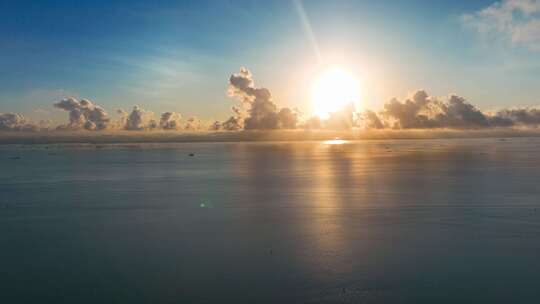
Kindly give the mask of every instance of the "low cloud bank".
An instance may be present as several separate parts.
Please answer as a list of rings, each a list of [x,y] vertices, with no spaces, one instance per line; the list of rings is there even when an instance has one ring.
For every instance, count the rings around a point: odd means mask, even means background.
[[[378,130],[445,129],[468,130],[494,128],[505,128],[521,127],[535,128],[540,125],[540,108],[518,108],[504,109],[493,113],[481,111],[461,96],[453,95],[443,98],[429,95],[425,90],[419,90],[403,101],[394,98],[384,104],[381,111],[366,110],[358,112],[352,103],[340,111],[332,113],[325,119],[316,116],[304,118],[298,110],[285,107],[281,108],[273,101],[271,92],[266,88],[256,86],[251,71],[242,67],[239,72],[231,75],[229,81],[228,95],[240,102],[232,107],[232,114],[226,121],[216,121],[208,125],[196,117],[183,118],[180,113],[169,111],[157,116],[152,112],[135,105],[130,113],[120,109],[116,111],[117,119],[111,119],[104,108],[87,99],[67,98],[54,103],[54,107],[68,113],[68,122],[51,129],[46,121],[35,123],[16,113],[0,113],[0,131],[42,131],[46,130],[77,131],[81,130],[92,131],[176,131],[180,130],[195,131],[288,130],[296,129],[311,130]]]
[[[402,102],[396,99],[392,99],[384,105],[384,109],[378,113],[367,111],[363,116],[364,127],[369,128],[382,129],[386,128],[397,129],[434,129],[438,128],[459,129],[475,129],[495,127],[509,127],[520,126],[535,127],[540,124],[540,111],[535,108],[506,109],[493,113],[484,113],[471,104],[467,102],[465,98],[455,95],[451,95],[446,99],[430,96],[423,90],[419,90],[409,98]]]
[[[45,122],[38,124],[33,123],[28,120],[23,116],[19,114],[13,113],[0,113],[0,131],[37,131],[43,128],[47,128],[44,126]]]
[[[383,126],[390,127],[396,129],[421,129],[444,128],[455,128],[459,129],[474,128],[480,128],[489,126],[489,119],[480,111],[470,104],[463,98],[452,94],[447,100],[439,100],[437,97],[429,96],[425,91],[421,90],[413,94],[413,96],[403,102],[393,99],[384,105],[384,109],[379,115],[381,121],[384,121]]]

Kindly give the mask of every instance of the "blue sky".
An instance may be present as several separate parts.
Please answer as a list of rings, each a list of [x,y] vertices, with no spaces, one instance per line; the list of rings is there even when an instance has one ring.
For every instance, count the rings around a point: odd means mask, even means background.
[[[235,102],[226,95],[228,76],[244,65],[253,72],[256,84],[270,89],[277,105],[309,109],[309,85],[321,67],[293,1],[5,1],[0,3],[0,112],[19,112],[31,117],[47,115],[54,119],[63,119],[65,115],[52,108],[52,102],[66,96],[90,98],[111,113],[118,108],[129,109],[135,104],[156,112],[177,111],[188,116],[195,115],[205,119],[222,119],[230,114],[230,108]],[[358,1],[305,1],[303,5],[325,64],[337,64],[362,78],[365,106],[377,110],[388,98],[405,96],[416,89],[425,89],[433,95],[460,94],[483,109],[540,104],[540,53],[535,46],[535,29],[528,39],[504,39],[505,29],[497,28],[492,19],[476,14],[493,5],[493,1]],[[535,21],[538,11],[524,17]],[[477,30],[479,24],[493,27],[482,31]],[[533,0],[514,0],[528,2],[537,3]]]

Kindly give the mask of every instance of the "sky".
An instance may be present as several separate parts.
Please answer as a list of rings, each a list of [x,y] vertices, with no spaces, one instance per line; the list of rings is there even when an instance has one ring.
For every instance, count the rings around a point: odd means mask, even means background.
[[[205,1],[48,1],[2,0],[0,6],[0,112],[17,112],[34,119],[66,120],[65,113],[53,107],[53,103],[65,97],[88,98],[112,113],[117,109],[130,110],[135,104],[156,112],[173,111],[211,121],[228,117],[235,102],[227,94],[229,76],[244,67],[249,68],[257,85],[271,89],[274,102],[280,106],[310,110],[309,88],[325,66],[337,65],[358,77],[361,83],[363,107],[378,111],[391,97],[403,97],[421,88],[435,96],[447,96],[453,93],[463,96],[482,110],[540,105],[540,2],[535,0],[475,1],[414,0],[410,1],[304,1],[295,0]]]

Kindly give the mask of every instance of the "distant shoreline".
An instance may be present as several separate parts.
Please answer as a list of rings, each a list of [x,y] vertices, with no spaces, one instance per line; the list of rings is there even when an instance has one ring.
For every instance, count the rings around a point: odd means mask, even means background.
[[[90,132],[86,131],[74,132],[63,132],[59,131],[47,132],[0,132],[0,145],[13,144],[51,144],[74,143],[96,144],[119,143],[178,143],[201,142],[244,142],[277,141],[315,141],[328,140],[337,138],[347,140],[373,140],[396,139],[435,139],[458,138],[487,138],[510,137],[540,137],[540,130],[534,129],[513,129],[503,128],[501,129],[464,130],[375,130],[363,131],[359,130],[345,131],[299,130],[255,131],[221,132],[167,132],[163,131],[137,132],[130,131],[100,132]]]

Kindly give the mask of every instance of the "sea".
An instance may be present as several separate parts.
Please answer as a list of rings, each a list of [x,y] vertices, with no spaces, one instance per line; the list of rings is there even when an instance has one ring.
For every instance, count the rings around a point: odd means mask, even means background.
[[[516,138],[396,140],[271,142],[78,144],[0,145],[0,303],[404,303],[540,303],[540,138]]]

